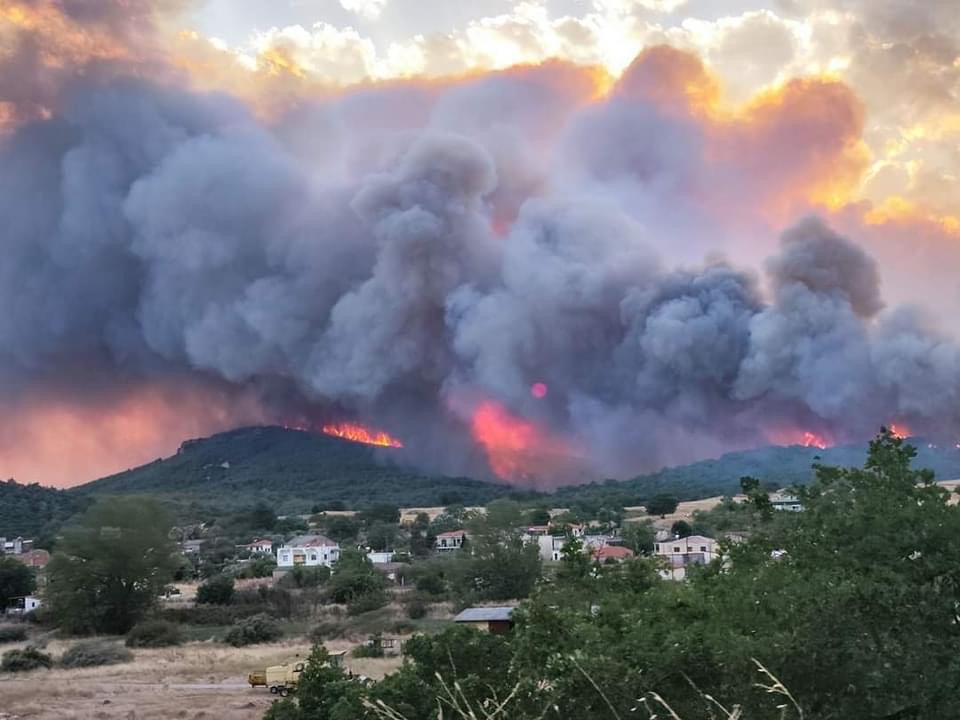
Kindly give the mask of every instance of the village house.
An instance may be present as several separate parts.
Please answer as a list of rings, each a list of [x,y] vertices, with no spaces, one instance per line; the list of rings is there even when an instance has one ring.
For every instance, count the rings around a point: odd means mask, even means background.
[[[372,564],[377,565],[392,563],[394,558],[394,551],[382,551],[384,552],[369,551],[366,556],[367,558]]]
[[[197,539],[193,540],[187,540],[180,543],[180,549],[182,553],[186,555],[199,554],[201,547],[204,542],[202,539]]]
[[[439,533],[436,537],[435,545],[437,552],[446,552],[460,549],[467,538],[466,532],[462,529]]]
[[[273,543],[271,539],[259,538],[246,545],[241,546],[253,553],[272,554],[273,552]]]
[[[496,635],[506,634],[512,630],[514,623],[512,617],[514,607],[501,606],[497,607],[475,607],[465,609],[454,618],[453,622],[459,624],[466,625],[485,632]]]
[[[802,502],[797,496],[791,493],[781,492],[776,492],[769,495],[770,503],[774,510],[792,512],[800,512],[804,510]]]
[[[556,536],[546,535],[532,538],[531,537],[530,542],[535,542],[538,546],[540,560],[547,562],[551,561],[555,562],[560,560],[562,551],[567,542],[567,538],[563,536]]]
[[[11,615],[22,615],[33,611],[39,608],[42,604],[42,600],[38,597],[34,595],[29,595],[10,598],[9,603],[6,609],[6,614]]]
[[[634,552],[629,548],[618,545],[606,545],[592,550],[592,556],[599,564],[620,563],[634,556]]]
[[[37,570],[41,570],[46,567],[50,560],[50,554],[47,550],[41,549],[27,551],[15,556],[15,559],[27,566]]]
[[[312,534],[299,536],[293,538],[280,547],[278,554],[277,564],[279,568],[290,568],[298,566],[321,566],[332,567],[340,558],[340,547],[336,542],[322,535]]]
[[[4,537],[0,539],[0,553],[8,555],[19,555],[25,552],[32,550],[33,544],[33,540],[20,537],[8,540]]]
[[[660,574],[666,579],[681,580],[686,577],[686,567],[693,565],[705,565],[719,557],[719,548],[716,540],[700,535],[693,535],[683,538],[675,537],[669,540],[659,541],[654,544],[654,554],[666,561],[667,566]]]

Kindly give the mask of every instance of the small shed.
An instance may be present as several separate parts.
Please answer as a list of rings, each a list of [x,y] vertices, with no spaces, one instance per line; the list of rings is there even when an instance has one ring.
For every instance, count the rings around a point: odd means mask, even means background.
[[[479,607],[467,608],[454,618],[455,623],[468,625],[477,629],[497,635],[509,633],[514,624],[512,617],[514,607],[501,606],[499,607]]]

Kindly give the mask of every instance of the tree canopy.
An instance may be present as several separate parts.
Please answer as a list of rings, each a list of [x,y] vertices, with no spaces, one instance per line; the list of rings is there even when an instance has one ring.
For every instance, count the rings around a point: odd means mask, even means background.
[[[176,567],[175,546],[168,536],[171,523],[161,506],[154,500],[139,498],[112,498],[98,502],[82,515],[75,526],[67,529],[47,569],[49,580],[47,594],[51,613],[64,630],[77,633],[92,632],[124,633],[141,620],[171,580]]]

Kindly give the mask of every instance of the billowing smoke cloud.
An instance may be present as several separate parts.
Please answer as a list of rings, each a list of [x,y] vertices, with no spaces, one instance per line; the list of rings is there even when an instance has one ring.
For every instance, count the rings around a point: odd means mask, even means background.
[[[902,421],[918,432],[957,435],[960,350],[911,309],[883,309],[879,268],[866,252],[813,216],[796,222],[774,247],[772,225],[807,208],[820,190],[857,176],[862,112],[850,90],[828,81],[802,81],[758,99],[739,116],[717,115],[712,82],[694,57],[662,48],[644,52],[608,95],[599,93],[593,72],[555,63],[427,87],[413,83],[350,91],[265,123],[234,97],[183,90],[170,81],[95,73],[47,99],[51,116],[23,123],[0,144],[0,405],[24,413],[59,402],[109,412],[147,395],[150,408],[175,386],[216,401],[183,405],[208,430],[251,421],[320,424],[333,420],[360,420],[403,439],[402,460],[443,472],[510,475],[510,479],[547,484],[634,472],[813,431],[832,440],[859,439],[883,422]],[[84,2],[61,8],[81,23],[88,17]],[[741,258],[770,250],[764,271]],[[16,439],[0,435],[0,470]],[[185,423],[182,436],[202,429]]]

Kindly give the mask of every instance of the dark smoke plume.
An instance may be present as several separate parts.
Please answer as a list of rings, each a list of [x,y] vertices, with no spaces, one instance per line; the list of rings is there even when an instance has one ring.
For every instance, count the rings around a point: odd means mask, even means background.
[[[712,160],[704,148],[708,127],[671,92],[654,92],[657,79],[641,63],[607,101],[590,104],[555,77],[575,70],[557,65],[481,78],[428,94],[414,85],[359,91],[307,107],[267,125],[230,96],[190,92],[166,82],[98,75],[69,82],[61,94],[44,98],[52,117],[23,124],[0,145],[0,403],[15,404],[36,391],[94,398],[111,386],[180,378],[236,394],[258,393],[267,420],[347,418],[373,423],[404,440],[406,460],[430,469],[483,474],[488,467],[471,418],[478,403],[495,401],[558,442],[568,444],[578,478],[638,471],[776,439],[777,432],[810,428],[835,440],[861,438],[882,422],[902,421],[918,432],[959,435],[960,350],[911,309],[883,310],[878,267],[863,250],[812,216],[788,229],[762,275],[716,257],[692,264],[689,256],[723,250],[728,236],[717,230],[713,189],[725,203],[740,192],[744,208],[765,189],[738,172],[731,157]],[[101,22],[96,3],[61,2],[72,18]],[[799,175],[786,168],[765,174],[766,183],[793,183]],[[553,463],[545,482],[571,479]],[[751,157],[751,171],[776,159]],[[779,132],[765,128],[764,148]]]

